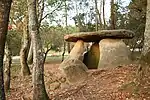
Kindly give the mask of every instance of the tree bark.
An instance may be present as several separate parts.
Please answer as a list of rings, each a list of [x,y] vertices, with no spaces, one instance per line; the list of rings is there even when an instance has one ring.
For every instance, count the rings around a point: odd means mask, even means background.
[[[146,20],[146,25],[144,35],[144,44],[142,54],[141,59],[150,64],[150,0],[147,0],[147,7]]]
[[[97,0],[95,0],[95,6],[96,18],[96,31],[98,31],[98,28],[100,24],[100,30],[102,27],[101,14],[101,9],[99,12],[97,5]]]
[[[67,46],[68,54],[69,54],[71,50],[70,46],[70,42],[67,42]]]
[[[0,0],[0,100],[5,100],[4,84],[3,73],[3,64],[4,50],[6,37],[7,33],[9,16],[11,5],[12,0]]]
[[[38,17],[38,28],[40,28],[42,20],[45,19],[43,18],[43,12],[44,12],[45,5],[44,2],[45,2],[45,0],[41,0],[40,3],[38,5],[36,5],[38,8],[37,8],[38,10],[37,10],[37,17]],[[30,42],[30,49],[29,49],[29,53],[28,53],[28,64],[32,64],[33,63],[33,48],[32,48],[32,41]],[[37,4],[39,0],[36,1]],[[41,5],[41,6],[40,5]],[[39,6],[40,6],[40,7]]]
[[[33,62],[33,52],[32,41],[30,39],[30,46],[28,54],[28,56],[27,60],[28,64],[32,64]]]
[[[33,78],[32,76],[33,82],[33,100],[49,100],[49,98],[46,92],[44,81],[44,62],[43,64],[44,58],[44,53],[42,47],[41,40],[39,32],[38,22],[36,10],[36,0],[27,0],[28,4],[29,24],[29,31],[31,35],[31,39],[33,44]]]
[[[84,32],[85,30],[80,17],[80,14],[78,14],[77,17],[78,24],[79,32]]]
[[[28,18],[25,18],[23,30],[22,45],[20,52],[20,56],[21,70],[21,75],[23,76],[27,76],[31,74],[30,71],[29,67],[27,63],[27,56],[29,48],[29,38],[28,25],[27,26],[28,23],[27,22]]]
[[[115,9],[114,6],[115,8],[114,4],[114,0],[111,0],[111,29],[115,29]]]
[[[103,20],[104,24],[103,28],[106,29],[106,25],[105,14],[105,0],[103,0]]]
[[[102,0],[100,0],[100,8],[99,13],[99,17],[100,29],[104,28],[103,27],[101,15],[102,15],[102,10],[101,12],[102,8]]]
[[[45,3],[44,5],[45,0],[41,0],[40,3],[41,1],[41,5],[42,6],[38,5],[40,8],[38,14],[38,26],[40,29],[41,23],[43,19],[42,16],[43,18],[44,7],[45,9]]]
[[[67,9],[68,5],[67,4],[67,0],[65,0],[65,22],[66,34],[68,34],[68,14]],[[71,43],[67,42],[67,48],[68,54],[69,54],[71,50],[70,48],[70,44]]]
[[[99,13],[97,6],[97,0],[95,0],[95,13],[96,11],[95,17],[95,21],[96,29],[94,30],[98,31],[98,20],[99,22],[98,17],[98,11]]]
[[[48,48],[44,54],[44,59],[43,63],[45,63],[47,56],[48,52],[52,49],[50,47],[49,50]]]
[[[11,78],[10,73],[11,73],[10,70],[12,62],[12,55],[11,50],[9,44],[9,42],[6,42],[5,49],[6,60],[5,65],[4,75],[5,79],[4,77],[5,90],[7,93],[10,89],[10,76]]]
[[[64,61],[64,59],[66,48],[66,43],[64,39],[63,43],[64,43],[62,56],[62,60],[60,61]]]
[[[80,13],[78,13],[78,4],[76,0],[75,1],[76,5],[75,9],[76,7],[76,12],[77,12],[76,16],[77,20],[77,25],[79,32],[84,32],[85,30],[82,22],[80,17],[81,17]]]

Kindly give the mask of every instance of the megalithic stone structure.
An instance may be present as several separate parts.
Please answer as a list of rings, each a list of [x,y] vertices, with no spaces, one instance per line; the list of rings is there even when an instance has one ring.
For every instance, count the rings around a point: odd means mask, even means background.
[[[134,33],[132,31],[123,29],[118,29],[120,30],[105,30],[94,32],[83,32],[71,34],[65,36],[64,39],[69,42],[76,42],[75,46],[74,46],[69,55],[66,61],[65,59],[60,66],[60,67],[66,75],[68,78],[68,82],[71,78],[70,79],[71,75],[67,73],[72,73],[72,75],[77,75],[81,73],[73,72],[76,70],[75,68],[74,71],[66,72],[65,70],[72,67],[73,66],[77,66],[75,67],[80,69],[80,72],[82,72],[81,69],[84,69],[83,73],[86,73],[86,67],[90,69],[93,68],[98,68],[111,67],[115,67],[120,66],[124,64],[129,64],[131,60],[130,59],[130,51],[125,44],[121,39],[131,39],[134,37]],[[83,60],[84,48],[84,42],[91,42],[93,43],[89,51],[86,52]],[[67,61],[72,62],[71,66],[67,65],[70,63],[66,63]],[[86,74],[83,74],[84,78],[82,79],[85,79]],[[69,61],[68,60],[70,59],[74,59],[73,61]],[[66,65],[68,67],[65,69],[63,69]],[[77,81],[75,78],[74,76],[71,77]],[[80,64],[78,63],[77,65],[77,62],[80,62]],[[77,76],[76,78],[79,77],[79,76]],[[76,81],[72,82],[75,83],[75,82]],[[82,75],[80,76],[81,77],[82,77]]]

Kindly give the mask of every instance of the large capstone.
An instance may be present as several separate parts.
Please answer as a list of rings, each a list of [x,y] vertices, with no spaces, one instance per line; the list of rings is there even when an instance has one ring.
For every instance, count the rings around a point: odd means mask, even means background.
[[[129,64],[131,60],[130,59],[130,51],[128,47],[127,49],[127,47],[123,41],[115,39],[104,39],[99,42],[100,50],[100,58],[98,67],[100,68],[107,67],[115,67],[124,65]]]
[[[68,82],[68,83],[73,84],[80,83],[84,81],[84,79],[85,81],[88,75],[86,71],[88,70],[86,66],[83,62],[79,60],[74,58],[69,57],[63,61],[60,65],[60,70],[61,68],[62,72],[66,78]]]
[[[79,40],[83,40],[85,42],[98,42],[103,39],[109,38],[114,39],[129,39],[133,38],[134,34],[132,31],[127,30],[123,29],[118,29],[120,30],[105,30],[93,32],[83,32],[71,34],[65,36],[64,39],[69,42],[75,42]]]
[[[85,53],[83,63],[84,61],[84,63],[87,67],[89,69],[96,69],[98,66],[100,54],[99,45],[99,43],[93,43],[89,51]]]

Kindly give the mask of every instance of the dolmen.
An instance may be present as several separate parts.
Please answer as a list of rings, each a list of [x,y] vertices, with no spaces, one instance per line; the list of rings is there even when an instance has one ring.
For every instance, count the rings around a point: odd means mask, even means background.
[[[123,29],[119,29],[121,30],[105,30],[94,32],[83,32],[66,35],[64,38],[67,42],[75,42],[75,44],[68,57],[60,64],[60,68],[68,81],[68,82],[72,84],[84,81],[87,77],[87,70],[90,69],[102,68],[111,67],[111,68],[124,65],[130,64],[131,60],[130,55],[130,50],[122,40],[123,39],[131,39],[134,37],[134,33],[132,31]],[[85,53],[84,43],[86,42],[92,42],[92,44],[89,50]]]

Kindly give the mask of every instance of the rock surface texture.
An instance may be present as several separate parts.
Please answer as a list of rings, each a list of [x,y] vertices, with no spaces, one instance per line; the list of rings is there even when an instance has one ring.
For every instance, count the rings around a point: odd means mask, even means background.
[[[84,46],[84,42],[82,40],[78,40],[75,44],[71,51],[69,55],[69,57],[81,60],[82,62],[83,60],[83,54],[85,50]]]
[[[100,50],[100,58],[98,67],[100,68],[107,67],[115,67],[125,65],[130,63],[130,51],[127,47],[123,41],[115,39],[104,39],[99,42]]]
[[[79,83],[84,81],[84,79],[85,81],[88,75],[86,71],[88,70],[85,64],[81,61],[80,60],[69,57],[63,61],[60,65],[59,67],[62,71],[62,72],[66,78],[68,82],[68,83],[73,84]]]
[[[87,53],[85,53],[83,62],[87,67],[89,69],[97,69],[99,61],[100,53],[99,47],[99,43],[93,43],[90,49]]]
[[[83,60],[83,54],[85,50],[84,47],[84,42],[82,40],[78,40],[75,44],[68,57],[69,58],[67,58],[60,64],[60,68],[62,71],[62,72],[65,76],[68,82],[68,83],[73,84],[83,82],[87,77],[87,69],[86,65],[82,62]]]
[[[94,32],[85,32],[70,34],[65,36],[64,39],[69,42],[75,42],[79,40],[83,40],[85,42],[98,42],[103,39],[107,38],[116,39],[129,39],[133,38],[133,34],[135,34],[131,31],[123,29],[119,29],[121,30],[105,30]]]

